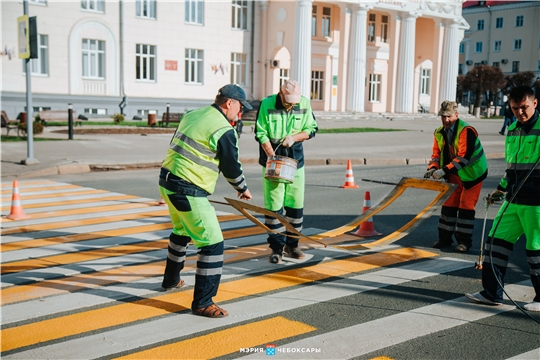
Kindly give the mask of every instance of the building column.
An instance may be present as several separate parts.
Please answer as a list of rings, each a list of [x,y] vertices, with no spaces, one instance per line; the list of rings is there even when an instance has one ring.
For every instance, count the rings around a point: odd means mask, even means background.
[[[396,105],[395,111],[399,113],[413,113],[414,76],[415,72],[414,65],[415,43],[415,39],[416,21],[417,15],[408,13],[402,14],[400,39],[398,61],[398,77],[397,82]]]
[[[260,32],[260,58],[262,59],[260,69],[260,74],[265,74],[259,78],[263,81],[259,81],[259,91],[258,98],[262,99],[268,94],[270,93],[268,83],[269,64],[268,53],[268,0],[259,1],[260,17],[261,21]]]
[[[295,27],[294,55],[293,58],[291,78],[297,80],[300,84],[303,96],[310,98],[311,82],[311,26],[312,0],[301,0],[297,2],[296,10]]]
[[[367,42],[367,16],[368,8],[357,6],[352,9],[349,61],[348,71],[349,75],[347,81],[347,101],[346,110],[356,112],[365,112],[365,107],[366,70],[366,60],[367,54],[366,50]]]
[[[460,42],[458,24],[454,22],[447,22],[445,25],[445,32],[444,37],[442,62],[440,84],[440,102],[447,100],[455,101],[456,95],[457,82],[459,58],[459,48]]]

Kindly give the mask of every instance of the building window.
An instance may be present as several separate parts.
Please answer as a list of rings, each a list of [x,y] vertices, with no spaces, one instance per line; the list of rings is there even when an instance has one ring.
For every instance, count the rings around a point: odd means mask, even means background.
[[[248,4],[247,6],[248,1],[244,0],[245,1],[237,0],[232,0],[232,28],[234,29],[247,30],[247,20]]]
[[[290,79],[290,73],[289,69],[280,68],[279,79],[279,85],[280,89],[284,82]]]
[[[538,60],[537,63],[537,71],[540,71],[540,60]]]
[[[480,20],[478,20],[477,23],[477,30],[484,30],[484,20],[482,19]]]
[[[474,65],[474,67],[476,67],[482,64],[478,62],[475,62]]]
[[[374,42],[375,40],[375,30],[376,18],[376,14],[369,14],[368,30],[367,35],[368,36],[367,41],[370,42]]]
[[[313,100],[323,100],[324,86],[324,72],[322,71],[312,71],[311,74],[311,94],[310,98]]]
[[[326,37],[330,37],[331,25],[331,8],[327,7],[323,7],[322,22],[321,20],[322,26],[322,36]]]
[[[429,95],[430,93],[430,78],[431,70],[429,69],[421,69],[420,88],[420,94],[423,95]]]
[[[150,114],[157,114],[158,111],[157,110],[139,109],[137,111],[137,115],[138,115],[144,118],[145,117],[146,117]]]
[[[107,115],[107,109],[99,108],[85,108],[84,111],[84,113],[88,114],[103,115]]]
[[[47,5],[47,1],[45,0],[29,0],[28,2],[31,4]]]
[[[89,39],[82,39],[82,76],[86,78],[105,79],[105,41]]]
[[[81,0],[81,9],[92,11],[100,12],[104,12],[104,0]]]
[[[512,72],[516,73],[519,72],[520,62],[518,61],[513,61],[512,64]]]
[[[317,6],[313,5],[312,7],[312,11],[311,28],[311,34],[313,37],[317,36]]]
[[[198,24],[203,25],[203,7],[204,3],[203,0],[185,0],[185,22],[192,24]]]
[[[369,101],[372,102],[379,102],[380,100],[381,77],[381,75],[379,74],[370,74],[369,86]]]
[[[500,67],[500,62],[493,62],[493,65],[491,66],[496,67]]]
[[[522,27],[524,22],[524,16],[522,15],[518,15],[517,17],[516,15],[515,26],[518,27]]]
[[[191,49],[185,49],[185,83],[199,84],[203,84],[203,72],[204,68],[203,63],[203,50]]]
[[[155,19],[156,17],[156,1],[154,0],[136,0],[136,16],[144,18],[148,18]]]
[[[388,42],[388,23],[389,17],[386,15],[382,15],[381,20],[381,42],[386,43]]]
[[[496,17],[496,26],[494,27],[499,28],[503,28],[503,19],[502,17],[498,17],[497,19]]]
[[[476,42],[475,52],[477,53],[481,53],[482,51],[483,43],[481,42]]]
[[[231,84],[246,85],[247,83],[246,75],[247,73],[246,54],[240,53],[231,53]]]
[[[30,70],[31,74],[36,75],[48,75],[48,36],[39,34],[38,37],[38,59],[31,59],[30,64],[29,62]],[[23,68],[23,73],[26,73],[25,61],[22,62]]]
[[[464,74],[463,73],[463,64],[459,64],[458,67],[458,75]]]
[[[459,53],[462,54],[464,53],[465,44],[464,43],[460,43],[459,49]]]
[[[522,44],[522,40],[520,39],[515,39],[514,42],[514,50],[521,50]]]
[[[502,43],[499,39],[498,41],[494,41],[494,50],[492,51],[496,52],[500,52],[501,50],[501,45]]]
[[[136,79],[139,80],[155,81],[155,75],[156,63],[155,59],[156,51],[156,47],[151,45],[136,44]]]

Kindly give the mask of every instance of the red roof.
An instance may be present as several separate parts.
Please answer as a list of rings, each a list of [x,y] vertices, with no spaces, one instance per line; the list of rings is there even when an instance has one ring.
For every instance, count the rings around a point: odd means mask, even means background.
[[[527,2],[525,1],[515,1],[517,0],[511,1],[504,1],[498,0],[500,1],[495,0],[487,1],[476,1],[468,0],[463,3],[462,8],[465,8],[474,6],[495,6],[513,3]],[[481,5],[480,4],[481,2],[485,3]]]

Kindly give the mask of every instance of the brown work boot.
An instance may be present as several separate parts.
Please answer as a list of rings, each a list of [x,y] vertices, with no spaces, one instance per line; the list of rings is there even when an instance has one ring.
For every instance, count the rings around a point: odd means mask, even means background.
[[[304,253],[300,250],[298,246],[294,247],[293,247],[286,245],[283,251],[286,256],[296,259],[302,259],[305,257]]]

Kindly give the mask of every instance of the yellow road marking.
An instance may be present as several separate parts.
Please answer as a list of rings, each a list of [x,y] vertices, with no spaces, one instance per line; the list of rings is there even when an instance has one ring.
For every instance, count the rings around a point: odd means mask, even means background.
[[[163,209],[163,207],[149,206],[149,211],[139,213],[118,215],[105,217],[100,217],[88,219],[67,221],[63,222],[31,225],[18,227],[7,229],[2,229],[1,234],[3,235],[7,235],[30,232],[58,229],[73,227],[108,223],[112,222],[143,219],[161,216],[168,216],[169,214],[167,209]],[[152,212],[151,209],[155,209]]]
[[[80,188],[83,186],[68,184],[64,184],[66,185],[60,185],[52,187],[31,188],[23,187],[19,186],[19,193],[22,194],[31,192],[48,191],[60,190],[67,189]],[[0,193],[3,194],[12,194],[12,190],[8,189],[6,190],[1,190]]]
[[[2,352],[83,333],[109,328],[189,309],[193,295],[192,291],[179,291],[172,293],[136,301],[59,317],[5,329],[0,332]],[[214,301],[219,302],[232,300],[320,280],[352,273],[359,272],[403,262],[438,256],[437,254],[417,249],[403,248],[385,252],[356,257],[344,260],[334,260],[306,267],[232,281],[221,284],[219,292]]]
[[[49,180],[31,181],[22,180],[24,181],[18,181],[19,188],[23,188],[27,186],[28,185],[33,185],[38,184],[42,185],[51,184],[64,184]],[[10,188],[8,189],[12,189],[13,183],[14,182],[3,182],[1,183],[0,184],[0,189],[4,190]]]
[[[52,211],[48,212],[34,213],[30,215],[32,220],[46,218],[65,216],[76,215],[89,214],[98,212],[119,211],[129,209],[148,207],[148,205],[143,203],[129,203],[127,204],[115,204],[92,207],[64,210]]]
[[[246,348],[261,347],[261,345],[314,331],[318,329],[308,325],[297,321],[293,321],[280,316],[228,329],[171,344],[160,346],[154,348],[117,358],[118,359],[210,359],[234,353],[238,353],[241,348]],[[207,345],[212,343],[212,347]]]
[[[54,193],[50,193],[38,195],[30,195],[22,197],[21,196],[21,200],[24,204],[24,200],[37,199],[54,198],[59,197],[63,197],[83,195],[92,194],[106,193],[109,191],[92,189],[93,190],[76,191],[72,192]],[[9,200],[11,200],[11,196],[7,197],[2,197],[2,202]]]
[[[92,240],[106,237],[123,236],[140,233],[170,229],[173,227],[169,221],[164,223],[137,226],[112,230],[98,231],[90,233],[72,234],[63,236],[21,241],[0,244],[0,252],[4,252],[41,247],[81,241]],[[217,217],[220,222],[224,222],[244,219],[244,217],[239,215],[226,215]]]
[[[95,250],[82,251],[71,253],[49,256],[40,258],[17,261],[2,264],[1,275],[12,273],[69,264],[89,261],[112,257],[129,255],[130,254],[162,249],[166,249],[168,244],[168,239],[162,240],[150,241],[127,245],[113,246]],[[264,230],[254,226],[252,227],[223,231],[223,238],[240,237],[257,234],[264,233]],[[171,224],[164,224],[170,228]]]
[[[120,195],[116,196],[104,197],[95,198],[91,198],[75,200],[66,200],[55,202],[46,202],[31,204],[24,204],[23,200],[23,209],[43,208],[47,208],[56,206],[69,205],[89,203],[98,202],[108,201],[127,200],[131,199],[140,198],[138,196],[128,195]],[[6,206],[2,206],[1,211],[6,211],[11,209],[11,204]]]

